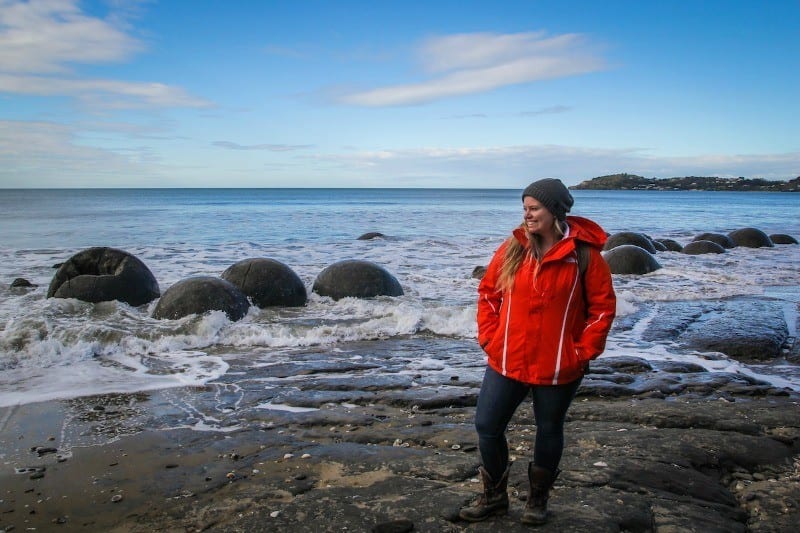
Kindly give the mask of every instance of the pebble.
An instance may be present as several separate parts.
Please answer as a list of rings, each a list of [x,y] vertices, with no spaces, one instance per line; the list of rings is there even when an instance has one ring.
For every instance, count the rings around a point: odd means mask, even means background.
[[[117,494],[113,496],[112,496],[111,500],[114,504],[115,503],[122,501],[123,497],[121,494]]]
[[[270,513],[270,517],[275,518],[279,516],[280,515],[280,511],[274,511]]]
[[[600,467],[607,467],[608,465],[607,463],[602,461],[598,461],[593,464],[593,466]]]
[[[286,453],[285,455],[284,453],[283,459],[289,459],[295,456],[291,453]]]
[[[305,453],[300,457],[303,459],[307,459],[311,457],[311,455],[307,453]]]

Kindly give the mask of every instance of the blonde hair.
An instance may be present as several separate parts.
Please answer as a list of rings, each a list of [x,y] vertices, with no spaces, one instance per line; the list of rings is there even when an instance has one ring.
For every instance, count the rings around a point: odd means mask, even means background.
[[[529,253],[536,261],[541,261],[543,255],[540,236],[526,231],[528,239],[528,246],[526,247],[521,244],[517,238],[513,235],[508,238],[503,261],[498,279],[497,289],[503,292],[513,289],[515,274]],[[559,239],[565,235],[563,226],[558,220],[554,218],[554,229],[556,234]],[[524,229],[526,224],[522,223],[519,228]]]

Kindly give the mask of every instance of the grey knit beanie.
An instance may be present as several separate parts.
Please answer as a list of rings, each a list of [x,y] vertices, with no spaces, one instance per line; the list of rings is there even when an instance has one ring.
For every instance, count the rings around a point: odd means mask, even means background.
[[[529,196],[533,197],[543,205],[560,221],[565,220],[566,214],[574,203],[574,199],[565,185],[559,179],[549,178],[544,178],[532,183],[525,188],[522,194],[522,198]]]

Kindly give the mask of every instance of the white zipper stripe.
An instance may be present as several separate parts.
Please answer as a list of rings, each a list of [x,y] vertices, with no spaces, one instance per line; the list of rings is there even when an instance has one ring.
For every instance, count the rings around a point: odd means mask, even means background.
[[[561,332],[555,369],[554,376],[552,383],[554,385],[558,384],[558,379],[560,371],[562,355],[565,333],[570,307],[572,303],[578,281],[580,275],[579,268],[576,268],[576,275],[565,310],[562,322]]]
[[[508,335],[510,319],[511,305],[512,302],[510,290],[507,294],[508,294],[508,301],[506,321],[504,335],[504,342],[502,362],[502,375],[506,376],[507,372],[506,363],[507,363],[508,341]]]

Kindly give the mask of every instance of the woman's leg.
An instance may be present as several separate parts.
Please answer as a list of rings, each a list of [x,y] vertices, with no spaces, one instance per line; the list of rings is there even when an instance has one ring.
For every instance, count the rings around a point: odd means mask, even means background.
[[[508,465],[508,448],[505,432],[508,424],[515,411],[530,389],[528,385],[505,377],[488,366],[481,387],[476,410],[475,423],[479,439],[479,449],[483,466],[493,480],[500,480]]]
[[[568,384],[549,386],[532,386],[534,414],[537,428],[536,433],[534,455],[534,465],[548,469],[554,476],[558,469],[564,446],[564,424],[567,411],[580,385],[582,377]]]

